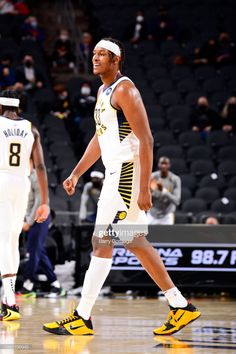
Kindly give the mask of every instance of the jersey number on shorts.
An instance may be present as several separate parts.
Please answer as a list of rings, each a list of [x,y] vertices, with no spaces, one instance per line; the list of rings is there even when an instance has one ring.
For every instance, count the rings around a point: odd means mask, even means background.
[[[10,148],[9,165],[12,166],[20,166],[20,159],[21,145],[18,143],[12,143],[10,144]]]

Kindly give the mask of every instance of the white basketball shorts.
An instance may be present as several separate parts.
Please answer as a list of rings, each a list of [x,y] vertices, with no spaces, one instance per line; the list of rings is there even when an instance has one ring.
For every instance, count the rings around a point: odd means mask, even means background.
[[[5,173],[0,172],[0,232],[13,232],[16,234],[20,234],[22,228],[27,206],[30,187],[30,182],[28,178],[16,175]]]
[[[112,165],[112,166],[106,169],[104,182],[103,185],[98,203],[97,214],[94,233],[95,236],[100,237],[107,235],[107,231],[111,230],[115,231],[116,234],[122,242],[127,237],[128,241],[136,235],[148,233],[147,218],[145,212],[139,209],[137,202],[140,185],[140,164],[138,159],[133,162],[126,162]]]

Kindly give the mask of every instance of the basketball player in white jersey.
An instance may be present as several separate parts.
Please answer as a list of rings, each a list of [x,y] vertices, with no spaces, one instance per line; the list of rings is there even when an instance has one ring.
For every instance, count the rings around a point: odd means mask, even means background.
[[[32,157],[37,174],[41,197],[41,204],[36,212],[35,219],[39,223],[43,222],[47,219],[49,211],[48,202],[48,192],[47,179],[39,133],[36,128],[32,126],[30,122],[18,116],[20,101],[15,91],[4,91],[0,96],[0,151],[0,251],[0,270],[3,286],[3,292],[2,307],[0,315],[0,320],[6,321],[20,319],[19,309],[16,304],[15,295],[15,283],[20,259],[18,246],[20,231],[21,233],[28,200],[29,189],[30,159]]]
[[[78,306],[70,316],[61,321],[44,324],[44,330],[56,334],[88,335],[94,333],[90,316],[93,306],[112,265],[113,231],[122,240],[123,235],[129,238],[123,238],[125,247],[133,252],[148,273],[164,293],[170,307],[170,311],[167,322],[161,327],[154,330],[154,334],[162,335],[173,334],[200,316],[200,312],[182,296],[180,292],[174,285],[168,274],[160,257],[156,251],[146,239],[147,229],[147,221],[145,212],[151,208],[150,178],[152,170],[153,156],[153,139],[151,134],[145,109],[139,92],[132,81],[121,74],[120,69],[124,56],[124,51],[120,42],[111,38],[107,38],[98,42],[94,49],[93,58],[93,68],[94,74],[99,75],[104,84],[99,88],[95,110],[96,132],[89,144],[83,156],[67,179],[62,183],[69,196],[73,194],[78,180],[101,156],[106,169],[105,178],[98,205],[96,222],[93,239],[93,253],[89,267],[86,273],[80,302]]]

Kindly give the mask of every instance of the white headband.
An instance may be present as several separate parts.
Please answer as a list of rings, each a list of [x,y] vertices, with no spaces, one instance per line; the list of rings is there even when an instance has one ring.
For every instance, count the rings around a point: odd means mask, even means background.
[[[100,47],[108,50],[115,54],[115,55],[120,56],[121,56],[121,52],[119,46],[115,43],[108,40],[101,40],[96,44],[95,48]]]
[[[19,107],[20,101],[19,99],[11,98],[4,97],[0,97],[0,105],[7,106]]]

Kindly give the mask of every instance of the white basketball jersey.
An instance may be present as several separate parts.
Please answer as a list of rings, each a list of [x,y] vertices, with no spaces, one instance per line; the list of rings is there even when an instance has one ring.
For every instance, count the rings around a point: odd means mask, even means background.
[[[34,138],[32,131],[32,127],[31,123],[27,120],[23,119],[15,120],[0,116],[0,151],[1,149],[0,158],[0,172],[5,172],[11,174],[16,174],[19,176],[29,176],[30,172],[29,162],[31,154]]]
[[[133,132],[122,111],[114,108],[111,104],[112,95],[117,85],[122,81],[126,80],[131,81],[128,77],[123,76],[117,80],[105,89],[104,90],[102,85],[95,108],[94,117],[96,125],[96,131],[101,151],[103,163],[106,167],[117,162],[119,163],[129,161],[133,161],[135,157],[139,154],[139,141]]]

